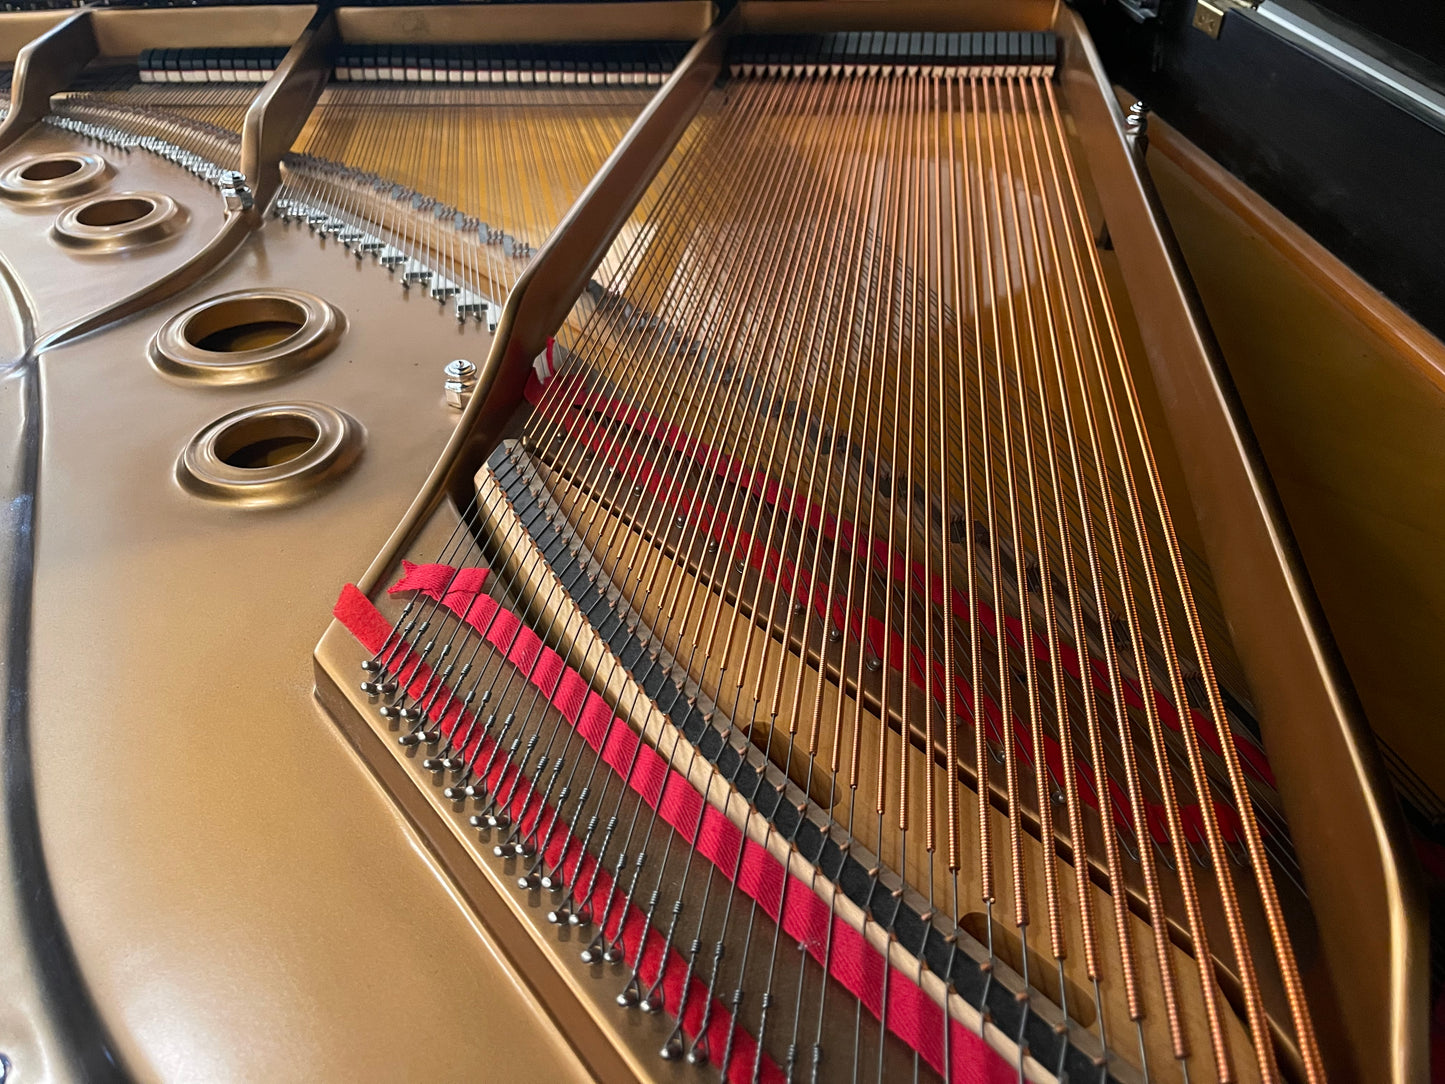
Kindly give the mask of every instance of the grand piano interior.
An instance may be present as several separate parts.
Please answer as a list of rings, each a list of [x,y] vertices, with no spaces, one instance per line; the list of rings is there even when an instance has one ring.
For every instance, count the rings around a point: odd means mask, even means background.
[[[1433,163],[1445,163],[1445,103],[1428,22],[1348,19],[1297,0],[947,0],[607,0],[591,3],[6,6],[0,17],[0,406],[5,713],[0,945],[0,1082],[230,1079],[1417,1081],[1429,1078],[1436,998],[1430,919],[1445,838],[1437,679],[1445,654],[1439,454],[1445,417]],[[1306,123],[1305,92],[1333,108]]]

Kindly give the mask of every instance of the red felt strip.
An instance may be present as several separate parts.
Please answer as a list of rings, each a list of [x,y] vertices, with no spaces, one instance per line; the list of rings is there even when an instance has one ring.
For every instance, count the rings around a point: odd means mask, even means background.
[[[579,377],[572,375],[550,381],[545,389],[534,379],[529,379],[526,396],[546,414],[559,414],[569,429],[579,424],[570,412],[597,414],[622,423],[691,457],[699,466],[728,481],[740,482],[744,488],[831,538],[838,537],[846,548],[856,551],[860,541],[871,560],[881,568],[891,569],[898,582],[921,585],[927,580],[927,594],[936,605],[943,602],[943,576],[927,576],[920,561],[910,565],[883,540],[861,535],[850,521],[827,512],[822,507],[771,478],[626,401],[595,393],[587,394]],[[1274,779],[1263,750],[1241,735],[1233,734],[1233,742],[1246,772],[1273,787]],[[1217,731],[1202,714],[1189,707],[1190,719],[1200,740],[1216,754],[1221,753]],[[1155,707],[1162,723],[1177,731],[1180,726],[1178,711],[1162,692],[1154,690]],[[1073,678],[1082,680],[1077,652],[1061,644],[1060,661]],[[1144,701],[1136,684],[1125,679],[1125,697],[1130,706],[1142,709]],[[1107,689],[1107,674],[1098,660],[1091,660],[1094,682],[1102,689]],[[1021,644],[1022,624],[1017,618],[1008,617],[1005,624],[1015,644]],[[952,613],[966,615],[966,601],[957,589],[949,601]],[[994,627],[994,616],[987,604],[979,603],[980,616],[990,633]],[[1048,659],[1047,644],[1035,633],[1034,656]]]
[[[704,531],[770,581],[783,581],[798,601],[812,604],[821,617],[830,616],[855,639],[865,639],[893,670],[903,672],[914,687],[924,688],[925,674],[932,674],[929,693],[942,702],[947,684],[937,659],[930,664],[919,645],[912,645],[905,660],[904,638],[896,632],[886,636],[884,622],[847,608],[844,600],[820,586],[814,586],[808,573],[740,530],[717,526],[718,511],[641,457],[588,421],[568,417],[565,421],[570,434],[598,453],[602,460],[673,512],[698,522]],[[1127,794],[1109,778],[1109,805],[1115,825],[1127,834],[1140,833]],[[1237,812],[1219,800],[1212,802],[1221,836],[1228,843],[1239,843],[1242,827]],[[1185,838],[1197,846],[1205,843],[1202,814],[1194,803],[1179,802]],[[1080,795],[1087,805],[1099,809],[1099,792],[1091,765],[1076,756],[1075,765]],[[1145,800],[1144,826],[1161,847],[1169,844],[1163,805]],[[1044,734],[1044,765],[1057,786],[1062,784],[1063,758],[1058,741]],[[1014,717],[1012,730],[1020,755],[1030,765],[1035,763],[1032,734],[1023,720]],[[969,681],[957,674],[955,688],[960,713],[973,717],[973,694]],[[987,694],[982,701],[990,734],[1001,741],[1001,709]],[[1166,698],[1156,691],[1155,700],[1161,721],[1178,731],[1178,716]],[[1079,678],[1078,654],[1061,644],[1060,661],[1068,672]],[[1144,702],[1137,688],[1126,680],[1123,689],[1126,702],[1141,710]],[[1097,660],[1091,660],[1095,686],[1108,691],[1108,673]],[[1011,617],[1004,622],[1013,642],[1022,648],[1022,623]],[[994,633],[994,611],[980,602],[979,611],[984,629]],[[1195,727],[1216,752],[1219,743],[1208,739],[1213,732],[1195,712]],[[1047,663],[1050,656],[1046,642],[1034,635],[1034,656]],[[830,524],[836,519],[811,506],[808,522]],[[955,590],[952,601],[954,614],[965,614],[963,596]],[[1266,773],[1269,769],[1258,749],[1243,742],[1243,749],[1252,750]],[[886,559],[886,545],[873,543],[874,558]],[[935,602],[942,602],[942,579],[935,576]],[[915,563],[915,579],[922,581],[922,566]],[[903,577],[902,558],[896,558],[898,577]],[[1252,756],[1244,756],[1244,767],[1250,771]],[[885,653],[881,645],[886,637],[889,646]]]
[[[830,974],[861,1001],[876,1018],[882,1009],[885,961],[853,926],[833,915],[831,952],[826,951],[830,914],[828,906],[802,881],[789,875],[765,847],[746,839],[727,817],[702,799],[692,784],[635,734],[577,674],[524,627],[515,637],[520,620],[486,595],[468,599],[451,589],[441,602],[506,653],[509,660],[536,679],[535,683],[606,762],[625,775],[631,763],[630,787],[686,838],[697,837],[696,848],[741,889],[821,963],[826,955]],[[906,973],[895,969],[888,978],[887,1027],[939,1072],[944,1066],[943,1009]],[[514,819],[527,826],[542,818],[548,856],[567,853],[569,884],[593,876],[595,861],[573,844],[564,824],[527,786],[513,786]],[[1015,1079],[1015,1071],[977,1035],[951,1020],[951,1081],[961,1084],[1004,1084]],[[635,959],[638,945],[648,938],[641,978],[653,982],[662,966],[667,1005],[680,1003],[686,962],[674,951],[662,962],[659,936],[645,928],[645,916],[635,907],[620,918],[629,959]],[[353,585],[345,587],[334,614],[369,651],[379,651],[391,633],[391,626]],[[738,1027],[729,1078],[749,1076],[756,1042]],[[723,1050],[732,1019],[715,1000],[708,1038],[714,1052]],[[694,978],[683,1027],[692,1035],[701,1022],[704,985]],[[423,693],[431,672],[422,662],[403,662],[398,680]],[[589,906],[600,916],[612,883],[605,870],[597,869]],[[433,710],[447,735],[455,729],[462,712],[450,696]],[[481,740],[463,754],[473,759],[491,753],[492,745]],[[489,793],[513,774],[495,767]],[[779,1079],[781,1071],[767,1061],[765,1079]],[[445,584],[434,586],[430,598],[441,595]]]
[[[533,791],[519,771],[495,763],[484,782],[490,794],[510,795],[509,813],[525,832],[540,824],[537,836],[550,866],[561,858],[566,883],[591,886],[590,896],[576,901],[601,916],[613,892],[613,879],[569,834],[564,820]],[[626,960],[634,962],[641,945],[644,953],[638,975],[644,984],[653,984],[662,968],[665,1005],[681,1005],[687,964],[679,953],[670,950],[664,960],[661,936],[648,927],[644,913],[634,905],[623,913],[616,905],[622,898],[620,890],[614,899],[607,935],[616,941],[619,933]],[[392,626],[353,585],[345,586],[333,613],[369,651],[380,651],[391,636]],[[755,1040],[740,1027],[734,1028],[730,1012],[714,998],[706,1038],[714,1051],[723,1051],[732,1031],[734,1056],[728,1077],[736,1084],[750,1080],[756,1048]],[[433,670],[411,653],[397,661],[398,680],[412,695],[431,697]],[[702,1022],[706,985],[694,977],[689,988],[682,1029],[695,1037]],[[432,715],[450,737],[464,717],[459,704],[449,689],[446,698],[433,697]],[[486,765],[497,747],[490,738],[478,738],[461,752],[473,765]],[[764,1058],[763,1079],[774,1083],[784,1078],[780,1068]],[[535,650],[525,646],[513,661],[525,667],[535,656]],[[508,626],[515,631],[517,623],[498,621],[491,627]]]
[[[864,550],[878,567],[891,570],[896,579],[916,590],[927,580],[929,597],[937,606],[943,603],[943,580],[941,575],[926,576],[921,562],[908,563],[883,540],[860,535],[850,521],[826,512],[822,507],[767,476],[661,422],[657,418],[624,401],[595,394],[575,397],[565,405],[618,420],[689,455],[701,466],[728,481],[740,481],[746,489],[831,538],[836,536],[851,550],[862,541]],[[1275,779],[1262,750],[1244,737],[1234,733],[1233,741],[1245,771],[1273,787]],[[1200,740],[1216,754],[1221,753],[1217,731],[1202,714],[1190,707],[1190,719]],[[1176,708],[1163,693],[1155,689],[1153,697],[1160,721],[1177,732],[1181,726]],[[1075,679],[1083,680],[1077,653],[1066,645],[1060,645],[1060,662]],[[1124,697],[1130,706],[1143,710],[1143,698],[1136,684],[1125,678]],[[1017,618],[1007,617],[1005,624],[1014,643],[1022,647],[1022,624]],[[1099,660],[1091,660],[1094,683],[1101,689],[1107,689],[1107,673]],[[966,600],[957,589],[949,601],[951,613],[966,615]],[[978,604],[982,622],[992,635],[995,614],[985,603]],[[1036,658],[1049,659],[1047,644],[1035,633],[1033,649]],[[573,426],[577,419],[565,418]]]

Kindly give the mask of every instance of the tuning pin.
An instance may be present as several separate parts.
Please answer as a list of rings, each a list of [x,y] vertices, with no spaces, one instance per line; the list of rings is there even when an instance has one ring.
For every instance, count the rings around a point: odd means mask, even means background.
[[[569,915],[568,921],[570,925],[580,927],[590,925],[592,917],[589,909],[585,907],[579,907]]]
[[[664,1005],[664,996],[659,983],[653,986],[639,1002],[639,1007],[643,1012],[651,1014],[661,1011]]]
[[[571,912],[564,906],[547,911],[547,919],[551,924],[558,925],[567,924],[571,917]]]

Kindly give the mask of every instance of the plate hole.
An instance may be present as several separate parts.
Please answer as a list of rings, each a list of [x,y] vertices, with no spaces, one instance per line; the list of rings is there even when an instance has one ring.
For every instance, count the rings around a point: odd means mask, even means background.
[[[155,210],[155,205],[151,200],[141,197],[125,197],[113,199],[98,200],[82,208],[76,215],[76,221],[83,225],[91,227],[110,227],[128,224],[140,220]]]
[[[229,353],[268,348],[283,342],[299,331],[302,325],[300,321],[275,321],[252,321],[216,330],[193,344],[201,349],[213,352]]]
[[[20,175],[26,181],[45,181],[54,180],[71,175],[79,171],[83,164],[79,159],[62,157],[38,160],[23,169]]]
[[[278,414],[240,420],[223,433],[215,442],[215,451],[218,458],[229,466],[250,470],[279,466],[295,459],[310,449],[321,436],[316,423],[306,416]]]
[[[231,353],[269,348],[283,342],[302,330],[308,316],[301,305],[285,298],[257,296],[241,298],[213,305],[199,312],[187,322],[184,331],[185,340],[198,349],[221,353]]]

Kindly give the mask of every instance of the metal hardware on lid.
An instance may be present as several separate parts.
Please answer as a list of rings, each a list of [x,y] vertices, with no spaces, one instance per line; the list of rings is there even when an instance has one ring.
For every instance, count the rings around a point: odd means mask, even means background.
[[[1196,0],[1192,23],[1193,27],[1216,39],[1221,35],[1225,15],[1232,10],[1245,9],[1252,10],[1258,6],[1257,2],[1247,2],[1247,0]]]

